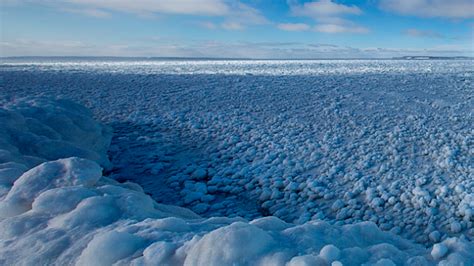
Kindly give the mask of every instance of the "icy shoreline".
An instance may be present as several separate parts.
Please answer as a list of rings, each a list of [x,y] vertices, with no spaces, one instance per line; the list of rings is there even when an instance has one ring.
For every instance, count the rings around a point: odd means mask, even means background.
[[[338,261],[346,265],[430,265],[438,263],[445,265],[472,264],[474,245],[463,236],[448,238],[428,248],[403,239],[393,233],[381,231],[375,224],[367,222],[344,225],[333,225],[320,221],[312,221],[297,225],[287,223],[275,217],[267,217],[248,221],[242,218],[202,218],[187,209],[155,203],[137,184],[118,182],[103,176],[101,167],[111,167],[105,153],[110,141],[110,130],[94,121],[89,111],[68,101],[55,101],[43,99],[17,100],[3,107],[0,112],[0,123],[5,126],[0,130],[0,184],[2,193],[0,197],[0,264],[46,264],[109,265],[115,263],[119,265],[233,265],[337,265]],[[196,178],[200,178],[200,173],[193,173]],[[473,199],[466,199],[468,205]],[[72,156],[85,158],[65,158]]]

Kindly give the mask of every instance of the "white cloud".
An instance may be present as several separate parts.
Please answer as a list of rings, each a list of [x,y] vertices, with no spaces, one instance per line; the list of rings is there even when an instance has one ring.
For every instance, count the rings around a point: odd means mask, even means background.
[[[260,11],[250,6],[239,1],[219,0],[121,0],[45,0],[41,1],[37,0],[5,0],[8,5],[17,4],[35,4],[52,7],[62,11],[90,16],[97,17],[106,17],[111,16],[111,11],[136,14],[142,17],[151,17],[155,14],[164,15],[190,15],[212,17],[217,17],[224,21],[220,27],[231,30],[242,29],[249,25],[257,25],[269,23],[267,19],[262,15]]]
[[[197,24],[202,27],[204,28],[211,29],[216,29],[217,27],[218,26],[214,23],[210,22],[198,22]]]
[[[319,24],[314,27],[315,31],[326,33],[368,33],[369,29],[359,26],[352,26],[333,24]]]
[[[225,15],[225,21],[221,24],[221,28],[228,30],[243,30],[246,26],[251,25],[259,25],[268,24],[269,22],[260,12],[260,11],[254,8],[242,3],[238,1],[234,1],[229,3],[229,7],[230,11]]]
[[[282,24],[278,24],[277,27],[282,30],[289,31],[305,31],[310,29],[310,26],[306,24],[302,23],[280,23]]]
[[[318,32],[334,34],[332,33],[356,33],[360,34],[369,32],[369,29],[361,26],[355,25],[350,22],[345,22],[337,24],[327,23],[323,23],[315,25],[312,29],[308,24],[300,23],[283,23],[276,25],[279,29],[287,31],[302,31],[313,30]]]
[[[360,15],[363,13],[361,9],[354,5],[347,5],[336,3],[331,0],[320,0],[299,4],[297,0],[288,1],[290,6],[291,14],[295,16],[310,17],[319,23],[315,26],[313,30],[324,33],[368,33],[369,29],[358,25],[349,20],[344,18],[344,16],[356,15]]]
[[[228,30],[241,30],[250,25],[260,25],[269,23],[269,21],[262,15],[260,11],[250,6],[239,1],[221,0],[45,0],[41,1],[35,0],[5,0],[8,5],[31,4],[36,4],[55,8],[61,11],[95,17],[103,18],[112,16],[113,12],[117,12],[132,13],[144,18],[154,17],[155,14],[164,15],[190,15],[212,17],[216,17],[223,21],[220,26],[210,22],[200,23],[200,26],[210,29],[214,29],[219,27]]]
[[[406,35],[413,37],[436,38],[444,38],[446,37],[437,32],[429,30],[420,30],[412,28],[413,29],[408,29],[403,32]]]
[[[381,0],[380,5],[382,9],[403,15],[407,15],[423,17],[462,18],[474,18],[474,2],[471,0]]]
[[[163,41],[159,43],[153,42],[118,43],[107,45],[81,42],[70,40],[53,40],[49,41],[27,40],[13,40],[6,42],[0,42],[0,56],[118,56],[159,57],[203,57],[250,58],[297,59],[326,58],[384,58],[396,56],[415,55],[454,56],[464,55],[473,56],[474,52],[469,46],[463,45],[436,46],[424,49],[415,49],[379,48],[375,47],[359,48],[329,44],[315,44],[275,42],[254,43],[248,42],[231,42],[199,41],[188,43],[177,40]]]
[[[320,1],[310,2],[305,3],[302,5],[295,5],[291,6],[292,13],[297,16],[302,16],[311,17],[317,19],[327,17],[346,15],[358,15],[363,13],[358,7],[354,6],[349,6],[335,3],[330,0],[318,0]]]
[[[61,2],[65,3],[74,4],[78,6],[82,6],[133,13],[151,13],[174,14],[199,15],[220,16],[225,15],[230,12],[229,6],[223,0],[141,0],[136,0],[132,1],[128,0],[61,0],[53,2],[57,3]]]
[[[228,30],[240,30],[244,29],[244,26],[241,24],[237,22],[225,22],[221,24],[221,26],[222,28]]]
[[[89,16],[91,17],[102,18],[107,18],[111,17],[111,14],[102,10],[98,9],[86,9],[68,8],[62,8],[61,11],[71,13]]]
[[[203,22],[199,23],[200,26],[209,29],[215,29],[220,28],[226,30],[241,30],[245,29],[248,25],[261,25],[270,23],[257,9],[236,1],[236,2],[229,3],[229,7],[230,11],[223,17],[223,22],[219,24],[220,23],[208,22]]]
[[[231,19],[235,21],[239,21],[240,23],[255,24],[264,24],[269,23],[267,19],[263,16],[259,10],[248,5],[242,3],[238,1],[232,1],[229,5],[230,10],[232,10],[227,13],[227,16]]]
[[[210,16],[224,16],[232,12],[230,7],[226,0],[132,0],[48,0],[2,0],[2,4],[9,5],[17,5],[26,4],[30,5],[34,4],[59,8],[59,10],[69,8],[102,10],[116,11],[139,14],[139,15],[152,13],[169,14],[195,15]]]
[[[46,41],[44,40],[14,39],[16,40],[6,41],[0,42],[0,51],[2,52],[1,56],[26,56],[49,55],[64,55],[64,56],[73,54],[76,55],[84,55],[90,51],[95,50],[95,46],[80,41],[64,40],[50,40]]]

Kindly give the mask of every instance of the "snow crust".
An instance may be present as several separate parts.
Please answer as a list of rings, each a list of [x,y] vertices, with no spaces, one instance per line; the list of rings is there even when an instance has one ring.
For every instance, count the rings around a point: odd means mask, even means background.
[[[375,224],[368,222],[339,226],[320,221],[313,221],[298,225],[289,224],[275,217],[266,217],[250,221],[240,218],[202,218],[192,212],[179,207],[167,206],[156,203],[137,186],[118,182],[103,176],[101,167],[95,162],[84,158],[73,157],[45,162],[27,171],[17,178],[0,203],[0,262],[6,265],[19,264],[43,264],[110,265],[114,264],[151,265],[332,265],[349,264],[393,265],[416,262],[418,266],[436,263],[447,264],[472,261],[474,244],[463,238],[451,238],[434,245],[431,250],[387,232],[381,231]],[[44,106],[35,101],[17,102],[26,111],[29,104],[33,108],[52,109],[58,117],[78,116],[60,101],[48,101]],[[109,137],[98,133],[99,143],[106,143]],[[24,143],[11,141],[10,148],[19,148]],[[17,152],[12,161],[21,161],[25,156]],[[89,119],[90,124],[84,126],[91,129],[98,125]],[[85,149],[90,146],[85,141],[77,150]],[[6,125],[10,116],[4,115],[1,122]],[[3,109],[4,114],[13,112]],[[100,154],[99,158],[105,158],[105,154]]]

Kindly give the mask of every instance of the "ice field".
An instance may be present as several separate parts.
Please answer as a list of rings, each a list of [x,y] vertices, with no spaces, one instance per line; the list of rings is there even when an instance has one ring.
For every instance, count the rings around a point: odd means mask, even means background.
[[[354,265],[473,265],[474,256],[474,62],[470,60],[429,60],[425,61],[379,60],[254,61],[62,59],[19,59],[3,61],[0,66],[0,122],[3,126],[0,130],[0,264],[52,264],[105,265],[110,264],[159,265]]]

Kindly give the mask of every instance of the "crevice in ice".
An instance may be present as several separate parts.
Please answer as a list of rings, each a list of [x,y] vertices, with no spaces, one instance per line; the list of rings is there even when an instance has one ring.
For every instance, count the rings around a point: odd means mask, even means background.
[[[257,199],[251,199],[245,194],[234,194],[222,191],[209,189],[209,184],[215,174],[211,160],[207,152],[213,144],[211,140],[205,140],[201,142],[199,137],[188,138],[189,133],[179,132],[180,136],[172,128],[157,124],[137,124],[130,122],[111,124],[115,135],[112,139],[111,149],[109,152],[114,168],[110,171],[109,176],[121,182],[126,181],[138,182],[144,188],[145,192],[159,202],[187,207],[206,217],[219,216],[224,215],[230,217],[240,216],[249,219],[263,216],[261,212],[265,212],[258,204]],[[198,175],[202,171],[202,176]]]

